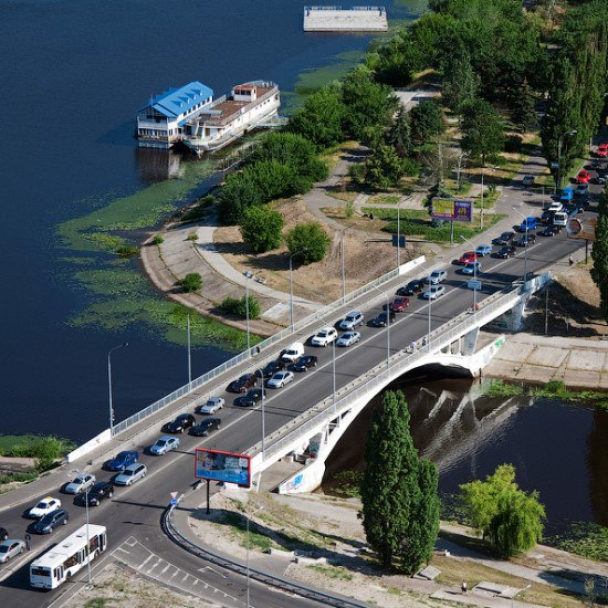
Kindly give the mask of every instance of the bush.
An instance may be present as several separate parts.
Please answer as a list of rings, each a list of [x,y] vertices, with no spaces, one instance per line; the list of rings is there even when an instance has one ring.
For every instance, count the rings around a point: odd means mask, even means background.
[[[124,258],[131,257],[138,254],[138,247],[133,245],[128,246],[124,246],[117,248],[116,252],[119,256]]]
[[[187,240],[192,241],[197,241],[199,238],[198,233],[195,231],[193,231],[188,234]]]
[[[202,276],[198,273],[188,273],[184,278],[177,281],[177,283],[184,291],[188,293],[195,292],[201,289],[202,285]]]
[[[159,245],[163,243],[164,241],[164,239],[162,235],[158,234],[154,236],[153,242],[155,245]]]
[[[279,247],[281,243],[281,239],[284,223],[283,216],[277,211],[271,209],[265,205],[260,207],[252,207],[244,211],[243,217],[240,223],[240,231],[244,241],[248,244],[255,253],[262,253]]]
[[[290,252],[293,256],[295,260],[305,265],[322,260],[325,256],[330,242],[330,238],[323,229],[320,223],[316,222],[299,224],[288,233],[286,237],[286,241]]]
[[[227,297],[221,302],[220,307],[224,313],[234,315],[243,319],[247,319],[247,301],[249,308],[248,313],[249,319],[256,319],[260,317],[261,313],[261,307],[258,300],[254,297],[250,295],[248,298],[245,296],[239,299]]]

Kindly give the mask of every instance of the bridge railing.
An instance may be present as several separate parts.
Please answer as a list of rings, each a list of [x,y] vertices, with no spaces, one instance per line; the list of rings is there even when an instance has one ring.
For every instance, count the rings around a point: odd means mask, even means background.
[[[115,425],[113,436],[123,432],[132,426],[163,408],[174,403],[188,394],[227,371],[236,367],[250,358],[250,352],[245,351],[195,379],[190,383],[183,386]],[[362,287],[346,295],[345,300],[341,299],[334,302],[298,321],[294,325],[282,330],[259,343],[255,348],[261,351],[278,343],[308,326],[316,320],[325,321],[326,317],[335,314],[336,309],[343,305],[349,303],[387,283],[400,275],[400,269],[396,268]],[[420,268],[424,261],[424,256],[414,265],[413,269]]]
[[[460,338],[471,330],[503,312],[505,308],[511,307],[524,295],[520,287],[507,294],[500,292],[485,300],[481,309],[475,314],[463,313],[432,332],[430,342],[421,349],[411,354],[406,351],[401,351],[389,358],[390,368],[386,368],[384,362],[371,371],[375,377],[353,390],[349,390],[348,394],[333,402],[333,397],[329,397],[306,412],[301,416],[302,424],[265,448],[264,461],[271,459],[279,453],[285,454],[293,444],[302,438],[351,407],[352,402],[361,396],[377,392],[373,389],[386,385],[393,378],[401,374],[421,359],[428,357],[430,353],[438,351],[456,338]],[[258,442],[249,453],[259,452],[261,446]],[[357,379],[349,386],[356,387]],[[320,413],[312,414],[322,408]]]

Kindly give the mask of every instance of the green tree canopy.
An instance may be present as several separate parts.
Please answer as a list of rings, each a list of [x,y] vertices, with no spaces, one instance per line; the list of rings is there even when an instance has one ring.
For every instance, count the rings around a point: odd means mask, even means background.
[[[330,238],[323,229],[320,223],[316,222],[309,223],[300,223],[286,234],[286,243],[294,261],[305,265],[322,260],[325,256],[330,242]]]
[[[481,159],[483,167],[487,159],[494,163],[498,158],[499,154],[504,148],[504,122],[497,110],[488,102],[481,99],[476,99],[464,110],[461,146],[473,159]]]
[[[404,173],[404,165],[393,147],[381,143],[376,147],[371,155],[366,160],[364,164],[364,183],[369,187],[376,190],[388,189],[393,186],[397,186]]]
[[[258,207],[251,207],[245,210],[240,221],[240,231],[244,241],[248,244],[255,253],[263,253],[279,247],[282,239],[282,232],[284,225],[283,217],[281,213],[265,205]]]
[[[228,175],[220,191],[218,198],[218,211],[220,220],[224,223],[229,224],[234,224],[239,222],[245,209],[253,206],[262,204],[263,200],[262,194],[251,175],[243,172],[236,172]]]
[[[442,109],[439,101],[434,100],[424,101],[411,109],[410,114],[410,129],[412,142],[416,145],[421,146],[429,141],[434,137],[441,134],[444,130]]]
[[[605,188],[600,197],[598,207],[598,215],[596,229],[596,240],[593,245],[592,253],[593,267],[591,271],[591,276],[598,288],[600,293],[600,306],[603,319],[608,323],[608,280],[605,278],[608,277],[608,195]]]
[[[484,538],[488,538],[496,550],[504,557],[510,557],[520,552],[531,549],[542,537],[543,524],[542,520],[545,516],[545,508],[539,501],[537,491],[527,494],[519,488],[515,481],[515,468],[508,463],[498,467],[493,475],[487,477],[485,482],[477,480],[460,486],[462,499],[474,527],[478,529]]]
[[[341,142],[345,139],[343,128],[345,108],[342,102],[340,88],[336,86],[326,86],[312,94],[305,100],[304,107],[295,112],[288,124],[288,130],[305,138],[314,144],[317,150],[322,150]]]
[[[442,82],[442,97],[447,106],[451,108],[456,114],[461,115],[466,107],[471,104],[476,97],[480,86],[480,78],[475,72],[471,63],[471,58],[470,54],[466,48],[461,47],[448,55],[444,60],[442,68],[443,79]]]
[[[381,406],[374,414],[365,449],[366,467],[361,484],[362,509],[361,515],[367,539],[384,567],[395,566],[406,573],[415,573],[422,563],[430,559],[439,528],[439,500],[437,494],[438,474],[435,465],[426,461],[420,461],[409,431],[410,415],[402,392],[387,391],[383,396]]]
[[[177,281],[178,285],[181,286],[184,291],[188,293],[197,291],[201,289],[202,285],[202,276],[198,273],[187,273],[185,277]]]
[[[400,158],[405,158],[410,152],[412,147],[411,132],[411,128],[408,114],[402,107],[398,113],[395,122],[387,131],[385,135],[385,142],[393,147]]]

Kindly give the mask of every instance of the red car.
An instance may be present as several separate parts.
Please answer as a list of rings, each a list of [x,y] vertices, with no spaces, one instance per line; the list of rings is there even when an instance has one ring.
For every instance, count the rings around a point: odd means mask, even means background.
[[[403,312],[409,305],[409,299],[404,297],[399,297],[394,300],[390,305],[390,310],[393,312]]]
[[[460,264],[465,265],[469,263],[473,262],[477,260],[477,254],[472,251],[468,251],[470,252],[466,252],[460,257],[459,262]]]
[[[608,143],[601,143],[598,147],[596,153],[598,157],[604,158],[608,157]]]
[[[576,178],[576,182],[579,184],[588,184],[590,180],[590,174],[588,170],[583,169],[581,170],[580,170]]]

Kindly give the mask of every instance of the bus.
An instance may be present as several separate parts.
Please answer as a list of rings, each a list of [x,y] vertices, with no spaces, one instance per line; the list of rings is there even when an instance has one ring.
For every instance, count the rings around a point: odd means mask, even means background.
[[[106,526],[88,524],[81,527],[63,541],[53,547],[30,564],[30,585],[35,588],[44,589],[54,589],[70,578],[106,549],[107,543]]]

